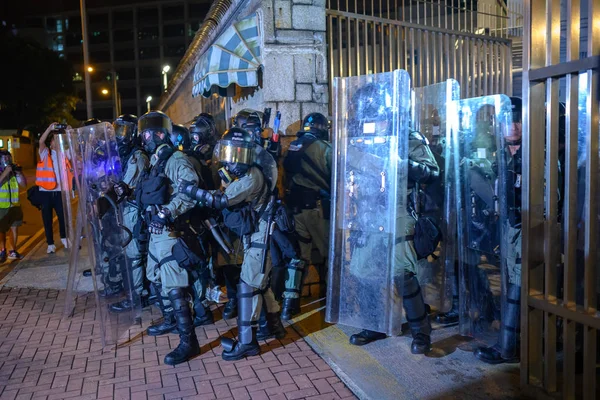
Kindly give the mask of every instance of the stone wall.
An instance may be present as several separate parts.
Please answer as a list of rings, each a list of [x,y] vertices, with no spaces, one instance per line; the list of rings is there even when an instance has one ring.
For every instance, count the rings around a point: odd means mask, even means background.
[[[263,63],[263,87],[251,97],[232,104],[232,115],[244,108],[253,108],[261,111],[266,107],[272,107],[272,117],[278,109],[282,114],[281,129],[286,135],[293,135],[298,130],[302,117],[311,112],[320,112],[328,116],[328,100],[325,0],[262,0],[258,13],[262,27],[263,45],[262,49]]]
[[[272,120],[277,110],[282,113],[281,131],[288,135],[294,135],[298,129],[303,116],[311,112],[320,112],[328,116],[328,83],[326,47],[326,31],[325,0],[261,0],[257,12],[261,29],[262,43],[262,76],[263,86],[248,97],[236,101],[230,100],[231,110],[230,115],[234,115],[243,108],[250,108],[261,111],[266,107],[272,107]],[[191,98],[193,68],[189,71],[188,76],[163,110],[177,123],[185,123],[202,111],[202,102],[200,98]]]

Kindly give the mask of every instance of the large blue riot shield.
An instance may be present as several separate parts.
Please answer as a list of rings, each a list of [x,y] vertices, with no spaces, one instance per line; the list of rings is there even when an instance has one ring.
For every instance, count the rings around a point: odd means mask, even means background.
[[[73,160],[75,180],[80,194],[79,203],[79,221],[75,226],[74,239],[77,245],[77,236],[83,233],[87,239],[87,250],[91,261],[94,287],[97,304],[101,320],[100,326],[103,345],[115,344],[128,339],[126,334],[130,327],[139,322],[141,311],[141,302],[133,288],[130,263],[124,250],[133,238],[131,230],[124,225],[123,214],[123,204],[119,203],[113,189],[114,184],[122,180],[123,176],[121,160],[118,154],[114,130],[111,124],[102,123],[77,129],[70,137],[71,156]],[[76,274],[79,269],[78,265],[81,261],[81,246],[73,246],[70,269]],[[125,312],[115,313],[110,311],[110,305],[127,299],[132,308]]]
[[[457,262],[457,242],[454,181],[450,176],[453,172],[452,165],[450,139],[453,108],[460,97],[460,87],[456,80],[448,80],[441,83],[414,89],[412,113],[412,126],[425,137],[440,169],[440,177],[436,182],[420,187],[417,213],[434,219],[441,230],[442,239],[435,252],[426,258],[419,261],[417,274],[425,302],[438,311],[448,311],[452,306],[453,297],[458,301],[458,271],[454,269]]]
[[[403,246],[398,244],[398,238],[404,234],[406,221],[407,193],[408,126],[410,111],[410,79],[406,71],[398,70],[392,72],[363,76],[335,79],[333,92],[334,150],[332,189],[331,236],[326,321],[396,335],[401,333],[403,272],[401,264]]]
[[[476,339],[469,348],[497,343],[501,323],[507,322],[516,303],[518,308],[518,298],[514,299],[517,275],[520,279],[520,203],[517,199],[515,189],[520,187],[520,145],[509,145],[506,139],[511,136],[512,116],[510,99],[504,95],[496,95],[457,101],[452,130],[452,147],[456,152],[454,159],[454,176],[456,188],[456,209],[458,216],[458,224],[460,308],[460,334]],[[511,328],[518,329],[518,322]],[[519,336],[512,335],[513,341]]]

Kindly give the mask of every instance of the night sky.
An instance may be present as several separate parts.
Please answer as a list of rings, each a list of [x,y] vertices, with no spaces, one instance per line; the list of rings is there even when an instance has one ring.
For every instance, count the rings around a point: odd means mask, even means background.
[[[5,21],[9,24],[16,24],[18,28],[23,24],[25,16],[29,16],[38,15],[42,16],[63,11],[68,11],[79,10],[79,0],[20,0],[16,1],[4,0],[0,2],[0,20]],[[87,9],[115,6],[120,6],[132,4],[149,2],[146,0],[86,0],[86,5]]]

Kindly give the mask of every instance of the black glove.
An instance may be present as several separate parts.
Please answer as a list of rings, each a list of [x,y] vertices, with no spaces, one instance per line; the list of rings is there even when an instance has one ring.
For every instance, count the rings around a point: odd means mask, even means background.
[[[114,184],[113,188],[118,198],[118,201],[122,201],[121,200],[126,197],[129,197],[132,192],[132,190],[127,184],[122,181],[119,182],[115,184]]]
[[[154,215],[151,220],[151,221],[149,225],[149,232],[152,234],[162,234],[163,231],[168,221],[164,218],[159,217],[158,215]]]

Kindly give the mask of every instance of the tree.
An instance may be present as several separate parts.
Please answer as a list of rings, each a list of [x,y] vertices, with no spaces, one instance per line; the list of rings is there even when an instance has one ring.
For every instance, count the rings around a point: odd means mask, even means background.
[[[3,54],[3,61],[0,65],[0,84],[2,88],[0,92],[0,126],[8,128],[21,128],[27,125],[41,126],[53,115],[61,115],[64,119],[73,121],[73,116],[69,117],[75,93],[72,79],[73,75],[73,69],[69,63],[50,50],[33,41],[14,35],[9,31],[2,31],[0,35],[0,54]]]
[[[79,127],[79,121],[74,118],[71,112],[76,109],[76,105],[79,101],[79,97],[64,93],[58,93],[48,99],[43,109],[43,115],[42,126],[46,126],[54,122],[58,122],[65,123],[74,127]]]

